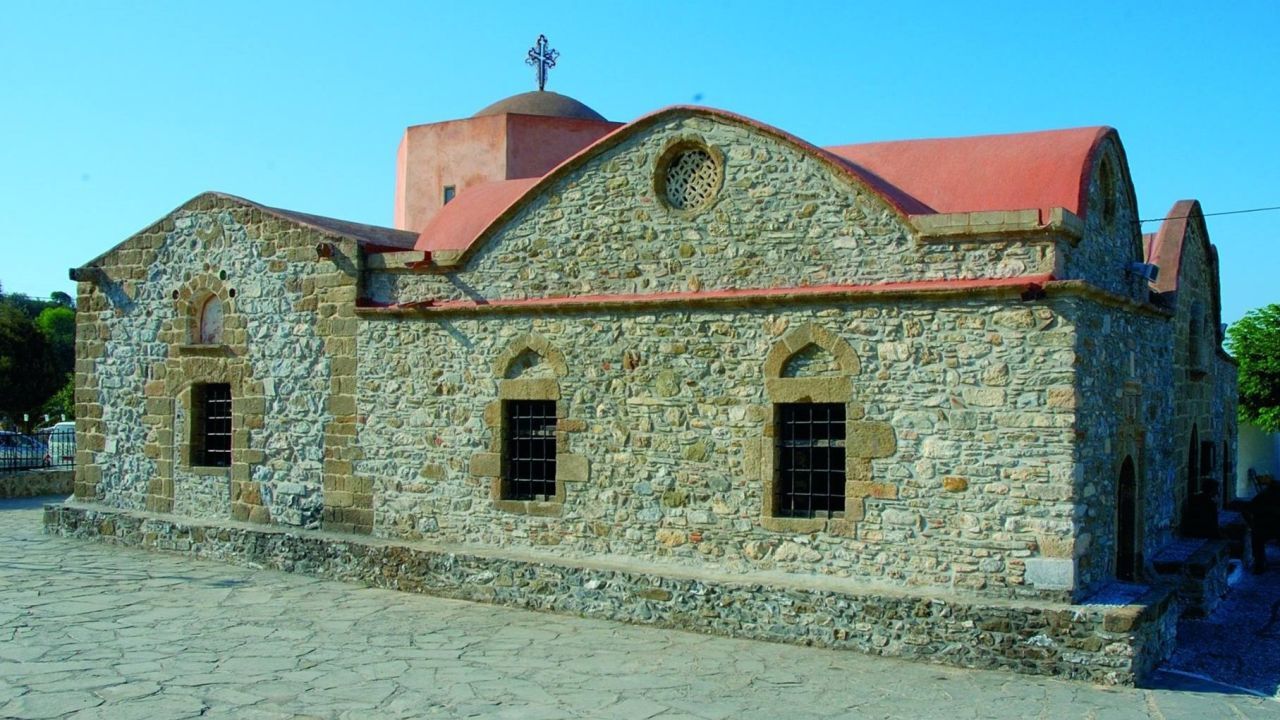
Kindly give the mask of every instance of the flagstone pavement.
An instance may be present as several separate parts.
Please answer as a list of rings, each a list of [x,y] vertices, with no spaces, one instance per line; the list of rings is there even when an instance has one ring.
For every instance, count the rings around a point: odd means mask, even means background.
[[[1255,676],[1264,687],[1234,687],[1191,676],[1213,671],[1212,653],[1190,653],[1185,668],[1161,674],[1154,689],[1112,688],[1001,672],[969,670],[864,656],[860,654],[715,637],[461,602],[45,536],[41,530],[41,501],[0,501],[0,541],[5,551],[0,566],[0,718],[246,718],[619,718],[641,720],[776,718],[1143,718],[1280,718],[1280,701],[1274,698],[1279,657]]]

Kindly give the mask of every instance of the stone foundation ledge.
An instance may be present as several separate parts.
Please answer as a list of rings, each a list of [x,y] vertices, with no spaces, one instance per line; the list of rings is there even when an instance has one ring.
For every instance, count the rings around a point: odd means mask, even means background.
[[[1180,617],[1201,618],[1211,615],[1228,591],[1230,543],[1226,540],[1194,539],[1179,539],[1168,544],[1155,553],[1152,564],[1157,574],[1172,586],[1177,594]]]
[[[1137,684],[1172,651],[1176,614],[1169,590],[1152,590],[1125,604],[1085,605],[901,592],[823,578],[821,584],[800,576],[790,583],[779,577],[708,578],[666,567],[631,562],[610,567],[607,558],[578,563],[486,548],[445,548],[419,543],[217,521],[204,521],[71,502],[45,505],[44,524],[50,534],[170,552],[437,596],[745,638],[844,649],[967,667],[999,669],[1121,685]]]
[[[57,470],[39,469],[0,473],[0,498],[22,498],[49,495],[69,495],[73,492],[74,476],[74,469]]]

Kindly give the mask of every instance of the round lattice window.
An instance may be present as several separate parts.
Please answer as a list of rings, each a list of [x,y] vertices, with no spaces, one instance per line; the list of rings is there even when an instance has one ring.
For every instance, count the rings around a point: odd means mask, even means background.
[[[698,208],[710,201],[716,192],[719,181],[719,169],[715,160],[708,151],[700,148],[689,148],[677,152],[666,165],[663,187],[666,201],[673,208],[682,210]]]

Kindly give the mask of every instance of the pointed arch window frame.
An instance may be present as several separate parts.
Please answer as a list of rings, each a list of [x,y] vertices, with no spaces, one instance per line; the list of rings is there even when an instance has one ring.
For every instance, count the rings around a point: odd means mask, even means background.
[[[854,380],[861,371],[861,362],[851,346],[832,332],[814,323],[807,323],[788,332],[771,348],[762,368],[771,412],[767,412],[759,448],[760,481],[763,486],[760,524],[764,529],[779,532],[825,532],[835,535],[851,536],[865,515],[867,500],[892,501],[897,500],[897,485],[873,480],[872,460],[891,456],[897,449],[895,431],[889,423],[866,419],[865,407],[856,397]],[[844,406],[844,484],[844,511],[813,517],[785,517],[779,510],[780,487],[779,456],[782,435],[780,406],[797,403],[835,403]],[[840,369],[839,374],[811,377],[784,377],[789,360],[813,345],[833,354]]]
[[[568,366],[562,354],[546,338],[528,333],[518,338],[494,359],[492,369],[497,391],[496,396],[486,406],[483,419],[489,431],[489,440],[485,449],[472,455],[469,469],[472,476],[488,483],[491,503],[498,511],[539,516],[561,516],[569,496],[569,484],[586,482],[590,473],[586,456],[572,451],[571,435],[584,425],[568,418],[570,405],[561,395],[561,382],[568,374]],[[508,404],[521,401],[555,402],[555,439],[554,472],[555,492],[538,499],[512,497],[508,440],[510,435]],[[528,378],[510,377],[511,367],[528,352],[536,353],[550,368],[553,376]]]

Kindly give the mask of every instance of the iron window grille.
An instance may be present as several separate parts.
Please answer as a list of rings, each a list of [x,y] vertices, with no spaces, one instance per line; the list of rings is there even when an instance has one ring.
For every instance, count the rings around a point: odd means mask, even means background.
[[[547,500],[556,496],[556,402],[540,400],[512,400],[504,402],[505,451],[504,455],[503,498],[513,500]]]
[[[845,511],[846,449],[845,406],[839,403],[790,403],[777,405],[778,432],[777,437],[777,495],[775,508],[777,516],[802,518],[829,517]]]
[[[225,383],[197,385],[194,394],[195,423],[193,429],[193,464],[202,466],[219,467],[228,467],[231,463],[231,442],[232,426],[230,385]]]

